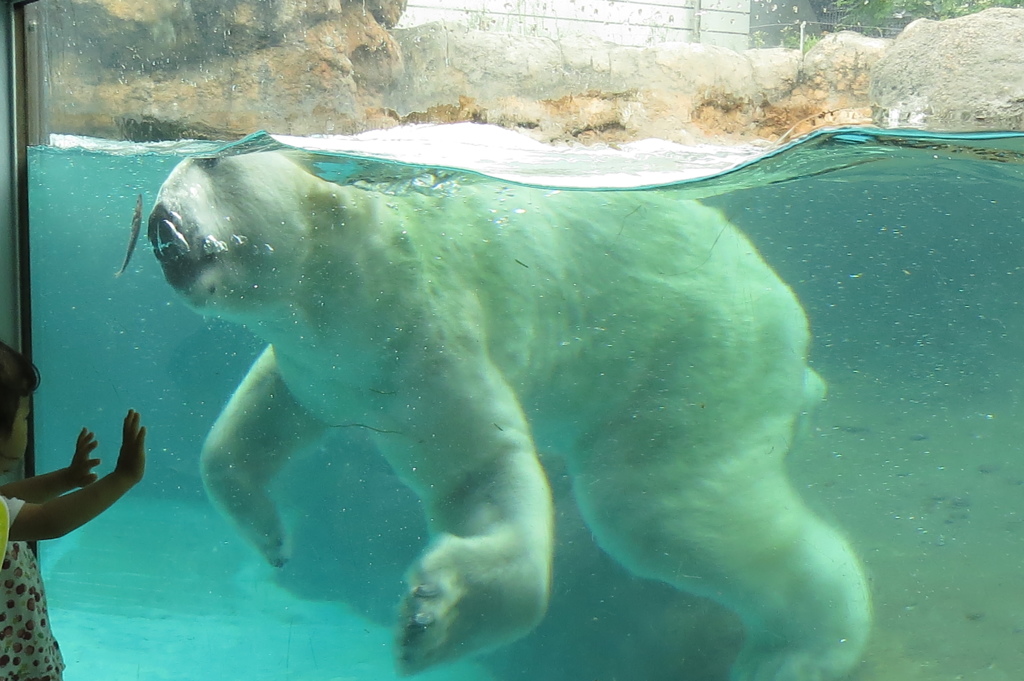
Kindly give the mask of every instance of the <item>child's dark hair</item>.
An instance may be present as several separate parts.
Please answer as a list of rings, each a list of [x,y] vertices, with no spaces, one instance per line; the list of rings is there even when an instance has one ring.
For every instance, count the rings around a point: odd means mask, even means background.
[[[36,367],[26,356],[15,350],[0,340],[0,435],[9,436],[13,428],[14,420],[21,398],[28,396],[36,390],[40,381],[39,373]]]

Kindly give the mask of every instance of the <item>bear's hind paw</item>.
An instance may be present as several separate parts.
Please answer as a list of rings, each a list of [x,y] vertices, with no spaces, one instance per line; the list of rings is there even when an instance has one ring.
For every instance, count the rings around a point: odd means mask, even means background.
[[[759,655],[743,654],[734,666],[730,681],[835,681],[846,678],[856,664],[858,658],[840,647],[835,650],[776,650]]]

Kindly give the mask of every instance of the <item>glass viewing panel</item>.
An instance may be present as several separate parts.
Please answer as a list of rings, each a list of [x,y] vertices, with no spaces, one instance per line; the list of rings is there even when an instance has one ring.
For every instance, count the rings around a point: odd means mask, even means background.
[[[31,14],[46,91],[39,144],[29,150],[34,355],[43,377],[34,403],[38,471],[66,466],[81,426],[96,430],[105,471],[116,461],[121,416],[135,407],[150,430],[146,479],[108,512],[69,536],[40,545],[50,614],[72,681],[232,679],[318,681],[394,679],[402,670],[445,681],[704,680],[825,678],[1004,681],[1024,670],[1024,594],[1014,586],[1024,562],[1019,356],[1024,137],[1016,133],[942,133],[841,126],[798,139],[791,120],[773,130],[727,106],[674,120],[625,105],[645,67],[700,53],[719,59],[797,59],[831,14],[814,3],[648,2],[515,3],[408,1],[122,3],[105,0],[42,0]],[[901,22],[891,19],[869,37],[891,37]]]

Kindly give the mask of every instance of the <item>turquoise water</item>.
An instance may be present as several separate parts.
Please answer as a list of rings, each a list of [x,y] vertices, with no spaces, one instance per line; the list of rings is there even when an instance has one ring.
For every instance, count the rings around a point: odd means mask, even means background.
[[[1024,594],[1017,585],[1024,558],[1024,419],[1020,419],[1024,198],[1024,136],[870,133],[860,129],[823,133],[774,152],[654,149],[593,155],[523,149],[511,157],[477,145],[460,158],[452,149],[392,147],[374,139],[321,158],[321,171],[333,179],[412,191],[428,169],[436,180],[596,187],[663,186],[718,208],[754,241],[766,259],[796,291],[812,322],[812,364],[830,384],[830,397],[815,418],[811,441],[790,458],[791,475],[808,502],[848,534],[871,574],[876,632],[856,679],[1019,679],[1024,667]],[[358,681],[394,678],[390,630],[405,568],[426,540],[420,505],[373,453],[356,449],[339,461],[335,438],[289,467],[274,489],[295,535],[295,558],[279,571],[264,565],[207,502],[198,473],[198,455],[205,433],[263,344],[242,328],[189,311],[166,283],[146,242],[123,277],[113,277],[123,258],[136,194],[151,208],[161,182],[190,148],[71,144],[30,150],[34,349],[44,379],[35,404],[39,471],[63,466],[82,425],[95,429],[107,467],[116,456],[120,418],[128,406],[140,410],[150,431],[150,466],[143,484],[99,521],[41,549],[53,623],[68,662],[67,681],[235,679]],[[426,679],[606,680],[723,679],[742,637],[735,619],[711,604],[630,576],[598,550],[570,504],[560,504],[554,592],[550,612],[536,633],[498,652],[424,675]],[[564,477],[552,470],[553,486],[564,492]],[[270,143],[258,137],[232,153]],[[461,166],[503,179],[464,175]]]

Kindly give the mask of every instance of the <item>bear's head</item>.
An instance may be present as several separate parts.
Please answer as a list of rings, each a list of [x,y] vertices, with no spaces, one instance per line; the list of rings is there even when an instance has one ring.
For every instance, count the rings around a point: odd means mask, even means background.
[[[259,152],[231,156],[187,159],[178,165],[162,185],[148,223],[148,237],[167,280],[191,306],[202,313],[241,318],[287,297],[301,279],[308,252],[313,248],[310,237],[319,219],[337,203],[336,186],[316,178],[286,152]]]

